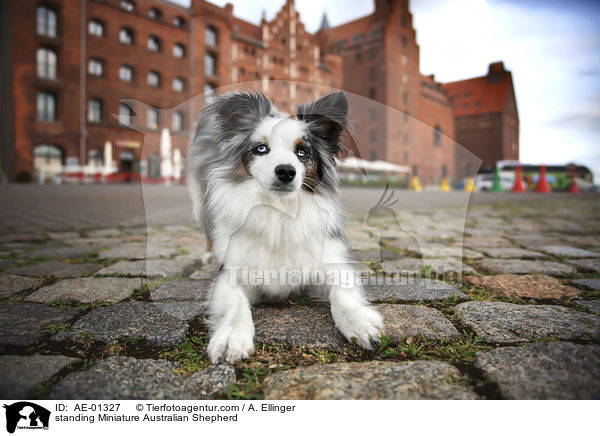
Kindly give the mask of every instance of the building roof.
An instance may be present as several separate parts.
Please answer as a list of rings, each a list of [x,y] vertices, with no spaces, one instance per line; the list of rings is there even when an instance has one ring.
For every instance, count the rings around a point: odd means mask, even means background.
[[[502,62],[497,62],[490,65],[486,76],[448,83],[442,85],[455,109],[455,116],[461,116],[503,111],[506,105],[507,98],[512,90],[512,81],[510,72],[505,70]]]
[[[325,14],[324,12],[319,30],[319,31],[324,30],[330,29],[331,27],[328,20],[326,13]]]

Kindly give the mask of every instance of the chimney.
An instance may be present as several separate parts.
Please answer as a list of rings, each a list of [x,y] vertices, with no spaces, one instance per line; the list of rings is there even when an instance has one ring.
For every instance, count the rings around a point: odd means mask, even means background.
[[[488,68],[487,81],[490,83],[496,83],[502,81],[505,76],[507,72],[505,69],[502,61],[498,61],[490,64]]]

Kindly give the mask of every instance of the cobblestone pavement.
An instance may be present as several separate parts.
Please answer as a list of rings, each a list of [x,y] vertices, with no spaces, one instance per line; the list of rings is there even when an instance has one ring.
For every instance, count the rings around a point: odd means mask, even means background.
[[[465,208],[412,209],[368,215],[352,214],[346,223],[354,260],[367,281],[367,296],[385,318],[386,334],[377,350],[367,352],[346,341],[334,326],[328,307],[301,294],[283,302],[263,303],[252,309],[256,330],[256,354],[235,365],[209,365],[206,355],[207,330],[203,315],[218,266],[200,263],[206,241],[197,228],[188,222],[162,225],[53,230],[5,233],[0,239],[0,391],[4,398],[103,399],[248,398],[295,399],[600,399],[600,208],[596,197],[573,196],[529,201],[472,205],[465,216]]]

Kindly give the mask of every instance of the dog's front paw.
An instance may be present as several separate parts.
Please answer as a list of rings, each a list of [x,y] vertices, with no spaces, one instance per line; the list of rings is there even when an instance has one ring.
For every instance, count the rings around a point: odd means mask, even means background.
[[[215,258],[215,257],[212,252],[206,252],[202,255],[201,262],[203,265],[207,265],[213,262]]]
[[[361,347],[368,350],[374,349],[372,343],[380,343],[379,336],[384,332],[383,317],[375,310],[368,306],[362,306],[353,311],[340,316],[337,321],[338,327],[344,336],[351,342],[355,342]]]
[[[254,351],[253,335],[249,332],[238,329],[226,328],[222,328],[217,330],[209,342],[207,349],[208,355],[212,363],[217,363],[222,360],[232,363],[242,359],[248,358]]]

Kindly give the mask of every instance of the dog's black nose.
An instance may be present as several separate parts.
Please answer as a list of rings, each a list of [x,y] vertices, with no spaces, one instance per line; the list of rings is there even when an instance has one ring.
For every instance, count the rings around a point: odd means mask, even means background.
[[[279,179],[281,181],[284,183],[288,183],[292,181],[295,177],[296,173],[296,171],[294,167],[290,165],[278,165],[275,169],[275,173]]]

